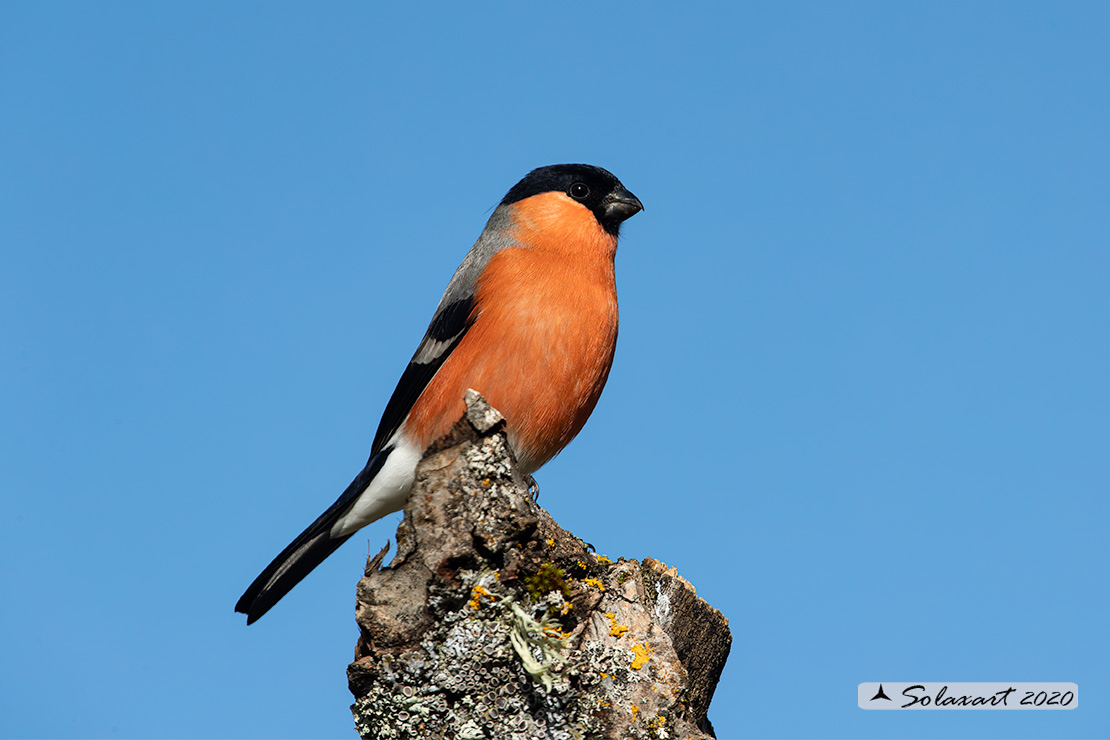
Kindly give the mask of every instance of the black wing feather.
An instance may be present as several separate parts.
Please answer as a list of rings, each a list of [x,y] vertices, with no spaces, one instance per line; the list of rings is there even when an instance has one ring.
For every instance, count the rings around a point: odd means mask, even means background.
[[[399,428],[417,400],[447,358],[454,350],[472,323],[473,294],[448,304],[435,315],[418,350],[402,375],[383,413],[371,450],[371,460]],[[429,341],[440,342],[449,342],[438,355],[422,363],[415,360]]]

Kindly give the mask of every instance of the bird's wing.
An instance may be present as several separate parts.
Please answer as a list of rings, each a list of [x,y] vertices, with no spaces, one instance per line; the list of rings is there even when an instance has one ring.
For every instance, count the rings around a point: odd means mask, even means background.
[[[371,459],[382,450],[404,422],[416,401],[467,332],[477,316],[475,308],[475,289],[478,278],[495,253],[515,245],[509,233],[511,219],[506,206],[499,206],[494,212],[478,240],[455,272],[435,312],[425,335],[401,377],[383,413],[371,450]]]
[[[438,310],[421,344],[403,373],[383,413],[371,450],[371,458],[381,450],[402,424],[418,398],[468,330],[472,320],[473,294],[454,301]]]

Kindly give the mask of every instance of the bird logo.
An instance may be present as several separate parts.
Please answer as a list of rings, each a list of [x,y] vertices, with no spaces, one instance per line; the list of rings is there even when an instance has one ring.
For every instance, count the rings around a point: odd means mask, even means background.
[[[506,433],[522,474],[530,475],[560,452],[581,430],[601,395],[613,361],[618,330],[618,312],[614,262],[621,223],[643,209],[642,203],[605,169],[585,164],[562,164],[534,169],[508,191],[450,280],[424,336],[385,408],[366,464],[338,499],[296,538],[253,581],[234,607],[251,625],[359,529],[403,507],[414,482],[416,468],[426,450],[464,414],[464,395],[469,388],[480,392],[506,419]]]

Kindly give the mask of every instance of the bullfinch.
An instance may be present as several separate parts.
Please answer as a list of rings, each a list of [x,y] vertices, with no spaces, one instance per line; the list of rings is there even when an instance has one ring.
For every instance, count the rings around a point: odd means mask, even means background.
[[[619,328],[614,266],[620,224],[643,208],[642,203],[605,169],[580,163],[538,167],[508,191],[448,284],[424,336],[386,406],[365,465],[339,498],[294,540],[253,581],[234,607],[252,624],[359,529],[403,507],[415,479],[415,470],[426,449],[452,427],[465,411],[463,398],[468,388],[478,391],[505,417],[508,440],[523,474],[531,474],[560,452],[576,436],[595,407],[610,372]]]

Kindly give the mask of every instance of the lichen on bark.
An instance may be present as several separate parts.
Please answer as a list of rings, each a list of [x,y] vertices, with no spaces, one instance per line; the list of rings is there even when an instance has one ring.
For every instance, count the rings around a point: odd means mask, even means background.
[[[467,397],[468,413],[422,462],[397,535],[397,551],[390,565],[382,568],[385,550],[369,560],[364,578],[358,583],[356,617],[361,630],[354,662],[347,668],[356,727],[362,738],[552,738],[706,738],[713,734],[705,715],[732,642],[726,618],[703,601],[675,571],[651,559],[610,561],[591,552],[531,499],[526,482],[515,467],[499,414],[472,391]]]

